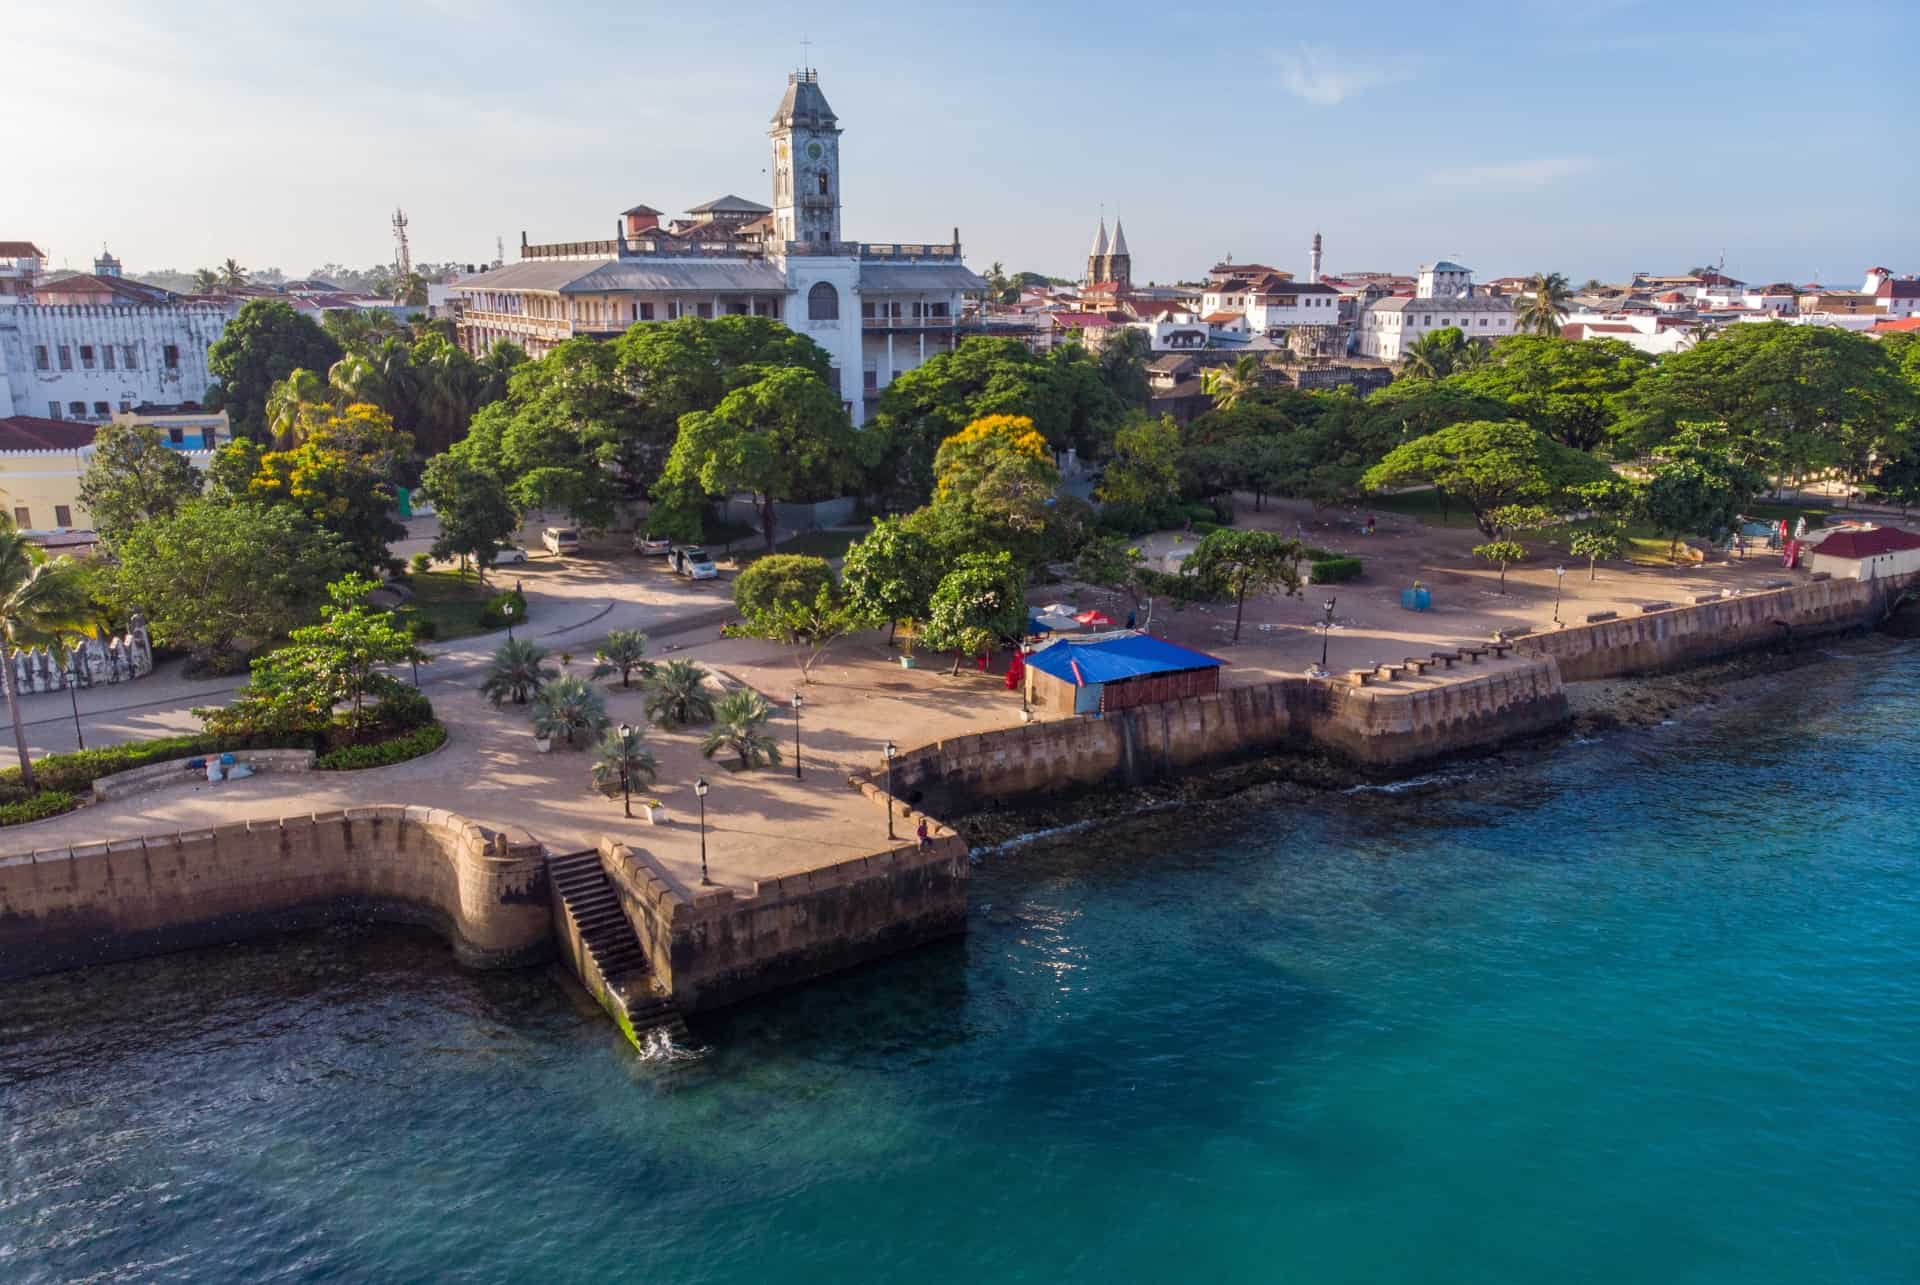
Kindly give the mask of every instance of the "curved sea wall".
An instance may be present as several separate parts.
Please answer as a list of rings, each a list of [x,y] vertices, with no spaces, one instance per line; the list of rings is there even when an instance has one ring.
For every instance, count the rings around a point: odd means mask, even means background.
[[[1172,775],[1183,769],[1278,750],[1328,750],[1369,769],[1389,770],[1551,729],[1567,720],[1569,711],[1555,662],[1550,657],[1526,657],[1455,671],[1460,678],[1411,688],[1360,685],[1341,679],[1290,678],[1085,718],[1060,719],[947,739],[905,751],[894,762],[893,795],[940,815],[957,815],[991,802],[1110,784],[1136,784]],[[856,777],[856,784],[885,786],[884,773]]]
[[[428,925],[446,934],[462,961],[478,968],[529,962],[550,951],[552,932],[544,849],[523,831],[492,830],[440,809],[383,805],[0,857],[0,978],[15,977],[235,940],[352,915]]]

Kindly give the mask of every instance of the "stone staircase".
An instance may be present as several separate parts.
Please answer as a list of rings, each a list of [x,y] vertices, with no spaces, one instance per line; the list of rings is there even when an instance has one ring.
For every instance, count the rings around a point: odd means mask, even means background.
[[[595,850],[548,857],[548,870],[558,912],[567,922],[559,926],[564,937],[569,926],[582,951],[565,950],[585,985],[640,1046],[651,1031],[663,1029],[672,1040],[683,1043],[689,1038],[682,1016],[670,997],[658,988],[642,948]]]

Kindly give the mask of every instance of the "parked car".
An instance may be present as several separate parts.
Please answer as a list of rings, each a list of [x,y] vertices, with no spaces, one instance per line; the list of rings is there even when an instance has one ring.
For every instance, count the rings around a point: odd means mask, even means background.
[[[504,565],[525,564],[529,561],[527,550],[518,546],[509,545],[498,548],[495,552],[493,558],[493,565],[498,566]]]
[[[693,546],[672,548],[668,555],[670,569],[675,573],[694,580],[717,578],[717,569],[711,557],[704,549]]]
[[[559,555],[577,552],[580,546],[580,536],[577,528],[567,527],[548,527],[543,532],[542,543],[551,554]]]
[[[633,547],[636,553],[646,556],[665,556],[670,552],[672,545],[669,539],[636,531],[633,538]]]

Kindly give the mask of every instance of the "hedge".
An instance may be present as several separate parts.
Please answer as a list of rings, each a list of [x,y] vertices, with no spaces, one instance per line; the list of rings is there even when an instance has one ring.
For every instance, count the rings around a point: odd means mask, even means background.
[[[1362,574],[1362,562],[1359,558],[1346,556],[1334,556],[1329,558],[1311,563],[1311,579],[1313,584],[1327,584],[1343,582],[1357,578]]]
[[[78,806],[79,800],[73,793],[57,790],[45,790],[23,800],[0,805],[0,826],[9,826],[42,819],[69,811]]]
[[[175,736],[47,756],[34,763],[36,793],[84,793],[96,779],[153,763],[202,754],[253,748],[312,748],[315,742],[294,737],[232,737],[201,733]],[[23,791],[18,767],[0,771],[0,797],[13,804],[27,798]]]
[[[442,724],[435,722],[418,728],[401,736],[386,741],[369,744],[346,746],[319,755],[314,762],[315,770],[334,771],[357,770],[394,764],[418,757],[439,748],[447,739],[447,731]]]
[[[1168,597],[1183,602],[1198,602],[1215,601],[1220,597],[1207,584],[1195,577],[1157,571],[1150,568],[1139,568],[1136,573],[1140,587],[1145,594]]]

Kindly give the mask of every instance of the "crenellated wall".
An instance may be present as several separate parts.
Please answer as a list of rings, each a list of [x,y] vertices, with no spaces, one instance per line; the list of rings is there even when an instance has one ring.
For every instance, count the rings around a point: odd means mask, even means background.
[[[18,691],[27,694],[63,690],[70,686],[84,689],[101,683],[115,684],[141,677],[152,671],[153,663],[148,627],[143,616],[135,612],[128,633],[121,638],[88,638],[75,643],[67,657],[58,657],[44,648],[15,651],[11,657]]]
[[[0,857],[0,979],[231,941],[349,915],[425,924],[445,933],[463,962],[485,968],[535,960],[551,950],[552,927],[543,848],[522,831],[494,831],[440,809],[383,805]]]
[[[967,845],[958,835],[928,819],[936,834],[924,849],[911,838],[889,849],[838,863],[757,881],[751,894],[742,896],[727,888],[685,890],[645,852],[603,838],[600,858],[647,956],[651,970],[683,1011],[691,1012],[727,1004],[964,932],[968,865]],[[897,832],[911,837],[920,814],[903,812]],[[876,791],[866,791],[877,804],[883,801]]]

